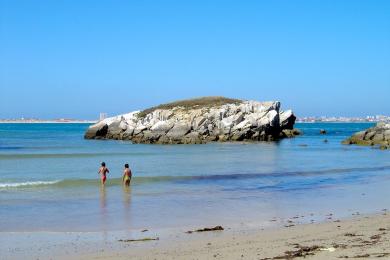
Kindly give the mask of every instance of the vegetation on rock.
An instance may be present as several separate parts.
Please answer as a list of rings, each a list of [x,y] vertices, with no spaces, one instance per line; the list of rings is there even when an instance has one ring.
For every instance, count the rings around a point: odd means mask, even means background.
[[[175,101],[170,103],[162,104],[143,110],[136,115],[140,118],[144,118],[148,114],[152,113],[156,110],[160,109],[167,110],[175,108],[179,108],[187,110],[197,108],[205,108],[215,106],[219,106],[227,104],[238,104],[242,102],[242,100],[230,98],[219,96],[212,96],[208,97],[203,97],[184,100]]]

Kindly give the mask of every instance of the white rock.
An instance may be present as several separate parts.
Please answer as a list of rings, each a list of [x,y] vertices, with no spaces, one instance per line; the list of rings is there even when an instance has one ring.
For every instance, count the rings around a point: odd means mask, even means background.
[[[279,126],[279,114],[276,110],[272,110],[268,112],[267,116],[270,122],[271,126]]]
[[[251,124],[249,120],[245,120],[241,122],[237,125],[233,127],[235,128],[233,129],[243,129],[249,127],[250,127]]]
[[[175,124],[171,121],[159,121],[150,128],[151,131],[166,132],[168,132],[174,125]]]
[[[124,131],[127,129],[128,125],[126,122],[127,121],[121,121],[119,125],[120,128]]]
[[[182,137],[187,134],[190,130],[191,128],[188,124],[179,122],[174,125],[172,129],[170,129],[168,133],[165,135],[170,138],[177,139]]]
[[[292,110],[288,110],[284,111],[281,111],[279,115],[280,119],[280,122],[286,121],[289,117],[290,118],[293,114]]]
[[[147,127],[145,125],[141,124],[139,125],[137,125],[134,130],[134,135],[136,135],[147,129]]]

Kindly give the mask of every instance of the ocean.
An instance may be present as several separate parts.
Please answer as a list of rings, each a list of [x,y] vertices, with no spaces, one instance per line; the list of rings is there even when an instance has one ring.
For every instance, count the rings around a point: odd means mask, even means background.
[[[390,152],[369,147],[349,146],[342,145],[341,141],[353,133],[371,127],[371,123],[299,123],[295,126],[305,132],[302,136],[277,142],[245,143],[214,143],[199,145],[158,145],[134,144],[125,141],[103,140],[84,140],[83,135],[89,124],[0,124],[0,231],[103,231],[202,227],[216,225],[232,227],[245,226],[265,227],[285,224],[287,219],[298,216],[301,222],[326,221],[330,215],[334,219],[381,211],[390,206]],[[134,174],[130,189],[120,184],[124,163],[129,163]],[[102,160],[110,170],[105,188],[101,186],[97,171]],[[327,135],[321,135],[319,129],[326,129]]]

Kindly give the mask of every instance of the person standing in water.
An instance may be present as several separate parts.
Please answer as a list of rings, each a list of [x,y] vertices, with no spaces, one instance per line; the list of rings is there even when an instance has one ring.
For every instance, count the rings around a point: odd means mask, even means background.
[[[101,166],[99,169],[98,174],[102,175],[101,176],[101,181],[102,185],[104,185],[106,180],[106,174],[109,173],[109,169],[106,166],[105,162],[103,162],[102,161]]]
[[[123,176],[122,180],[124,185],[129,186],[130,184],[131,179],[132,175],[132,173],[130,169],[128,164],[125,164],[124,169]]]

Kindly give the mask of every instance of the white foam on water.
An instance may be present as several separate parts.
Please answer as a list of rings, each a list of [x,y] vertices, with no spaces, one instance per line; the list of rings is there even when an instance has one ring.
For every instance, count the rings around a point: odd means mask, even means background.
[[[50,185],[55,184],[61,181],[59,180],[55,180],[57,181],[29,181],[25,182],[11,183],[13,182],[5,183],[0,183],[0,188],[12,188],[28,186],[46,185]]]

